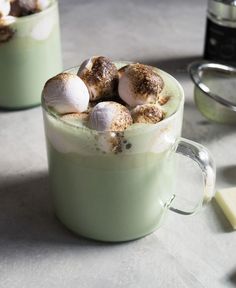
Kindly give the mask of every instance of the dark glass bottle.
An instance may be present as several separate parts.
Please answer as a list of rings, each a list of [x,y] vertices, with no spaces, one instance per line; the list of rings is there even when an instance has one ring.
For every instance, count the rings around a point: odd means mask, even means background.
[[[208,0],[208,8],[205,39],[204,58],[208,60],[214,60],[214,61],[226,63],[230,65],[236,65],[236,0]]]

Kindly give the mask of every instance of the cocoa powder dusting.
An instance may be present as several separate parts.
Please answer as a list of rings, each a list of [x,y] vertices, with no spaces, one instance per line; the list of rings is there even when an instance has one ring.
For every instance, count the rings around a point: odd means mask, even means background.
[[[79,75],[82,80],[89,86],[96,86],[97,89],[101,91],[99,99],[106,97],[110,97],[114,94],[116,94],[118,85],[118,72],[116,67],[108,58],[101,56],[96,58],[93,61],[92,69],[91,70],[85,69],[85,72],[84,72]],[[99,98],[94,99],[93,94],[91,98],[91,100],[96,100]]]
[[[132,118],[129,111],[126,107],[120,105],[117,107],[119,107],[116,112],[116,120],[111,126],[111,131],[123,131],[129,127],[133,122]]]
[[[110,138],[110,142],[112,147],[111,152],[113,152],[115,154],[122,153],[123,149],[122,151],[122,147],[123,145],[122,144],[124,136],[124,133],[122,132],[118,132],[113,134],[113,137]]]
[[[61,119],[65,121],[70,120],[77,120],[87,123],[89,118],[89,111],[83,111],[85,112],[77,113],[68,113],[61,116]]]
[[[140,94],[147,98],[150,95],[158,95],[162,90],[164,86],[164,82],[162,78],[157,73],[153,71],[153,68],[149,67],[149,66],[137,63],[138,64],[130,64],[126,69],[128,76],[132,82],[133,92],[134,90],[134,95],[140,96]]]
[[[162,96],[158,98],[158,102],[160,105],[164,105],[169,101],[170,97],[171,96],[166,96],[164,97]]]
[[[150,104],[145,104],[143,105],[138,106],[132,111],[132,115],[134,123],[148,123],[153,124],[157,123],[163,119],[164,115],[162,111],[157,106]]]

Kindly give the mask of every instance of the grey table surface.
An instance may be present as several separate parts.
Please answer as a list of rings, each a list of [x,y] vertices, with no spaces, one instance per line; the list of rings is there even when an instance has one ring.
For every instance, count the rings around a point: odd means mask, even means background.
[[[104,288],[121,287],[195,287],[236,287],[236,232],[232,231],[229,224],[214,200],[207,208],[196,215],[187,217],[175,214],[170,212],[163,226],[153,234],[139,240],[121,244],[107,244],[90,241],[74,235],[55,219],[48,189],[47,164],[41,107],[13,112],[0,111],[0,287],[6,288],[41,287],[76,287],[85,288],[100,287]],[[217,165],[217,188],[236,186],[236,128],[207,122],[197,110],[193,101],[193,86],[188,76],[186,68],[190,62],[201,57],[203,48],[207,1],[173,0],[122,0],[118,1],[106,0],[60,0],[60,6],[63,56],[65,68],[75,65],[92,55],[105,55],[114,59],[138,61],[158,66],[173,74],[183,85],[186,95],[183,131],[183,136],[203,144],[211,150]],[[200,184],[185,178],[183,174],[182,187],[192,187],[192,190],[200,190]]]

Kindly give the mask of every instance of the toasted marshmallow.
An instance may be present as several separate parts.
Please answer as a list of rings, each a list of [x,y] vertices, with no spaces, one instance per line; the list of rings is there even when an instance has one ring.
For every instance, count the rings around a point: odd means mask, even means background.
[[[15,30],[10,25],[14,23],[16,18],[11,16],[7,16],[3,18],[0,18],[0,43],[8,42],[14,35],[15,34]]]
[[[118,103],[111,101],[107,101],[105,102],[101,102],[96,105],[91,112],[89,122],[90,129],[91,128],[98,131],[123,131],[129,126],[132,124],[132,118],[128,109],[124,106]]]
[[[119,81],[118,90],[120,98],[132,107],[143,104],[152,103],[156,103],[158,99],[159,95],[163,88],[164,84],[163,80],[151,67],[141,64],[137,63],[135,64],[131,64],[124,67],[119,70]]]
[[[45,85],[42,93],[46,106],[53,108],[57,112],[63,114],[77,112],[81,113],[87,110],[89,101],[89,93],[87,88],[83,81],[77,76],[73,74],[69,73],[62,73],[48,80]]]
[[[131,112],[131,113],[134,123],[147,123],[154,124],[159,122],[163,119],[164,115],[163,112],[157,104],[142,104],[144,105],[139,105],[134,108]]]
[[[10,11],[10,1],[8,0],[0,0],[0,18],[2,18],[8,15]]]
[[[30,14],[34,13],[39,12],[47,8],[50,4],[50,0],[16,0],[12,3],[17,2],[13,5],[18,6],[21,8],[21,14],[24,15]]]
[[[23,12],[21,6],[20,8],[19,1],[17,0],[10,0],[11,7],[10,11],[10,15],[16,17],[20,17],[22,13]]]
[[[1,28],[7,26],[11,25],[12,24],[16,21],[16,18],[11,16],[7,16],[3,18],[0,18],[0,26]]]
[[[88,88],[90,92],[90,100],[94,100],[103,99],[109,98],[116,94],[117,94],[118,78],[118,71],[115,65],[111,61],[111,60],[105,57],[101,56],[94,56],[89,59],[85,60],[81,65],[77,75],[84,81]]]
[[[37,2],[37,9],[41,11],[47,9],[50,5],[51,1],[49,0],[39,0],[35,1]]]

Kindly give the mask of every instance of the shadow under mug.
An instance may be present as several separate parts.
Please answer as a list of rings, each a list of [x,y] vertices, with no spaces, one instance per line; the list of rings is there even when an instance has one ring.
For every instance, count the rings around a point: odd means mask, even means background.
[[[161,225],[168,209],[183,214],[193,214],[210,201],[214,194],[215,172],[214,162],[206,148],[199,144],[180,137],[182,125],[184,98],[184,92],[177,80],[167,73],[154,67],[162,77],[172,96],[178,96],[180,100],[176,113],[156,124],[144,124],[133,129],[128,129],[123,132],[99,132],[83,127],[79,127],[64,121],[49,110],[42,99],[49,168],[49,176],[50,190],[52,194],[56,215],[68,228],[80,235],[97,240],[106,241],[125,241],[140,238],[154,231]],[[189,157],[198,164],[202,172],[204,181],[202,198],[198,202],[192,211],[183,211],[174,207],[176,167],[176,153]],[[119,67],[126,64],[115,62]],[[109,142],[116,146],[110,147]],[[76,68],[70,72],[76,73]]]
[[[22,17],[17,17],[7,16],[5,19],[5,25],[0,25],[0,103],[0,107],[8,109],[19,109],[39,105],[41,101],[41,92],[44,84],[47,79],[62,71],[60,35],[58,8],[57,0],[53,0],[50,6],[46,9],[38,13]]]

